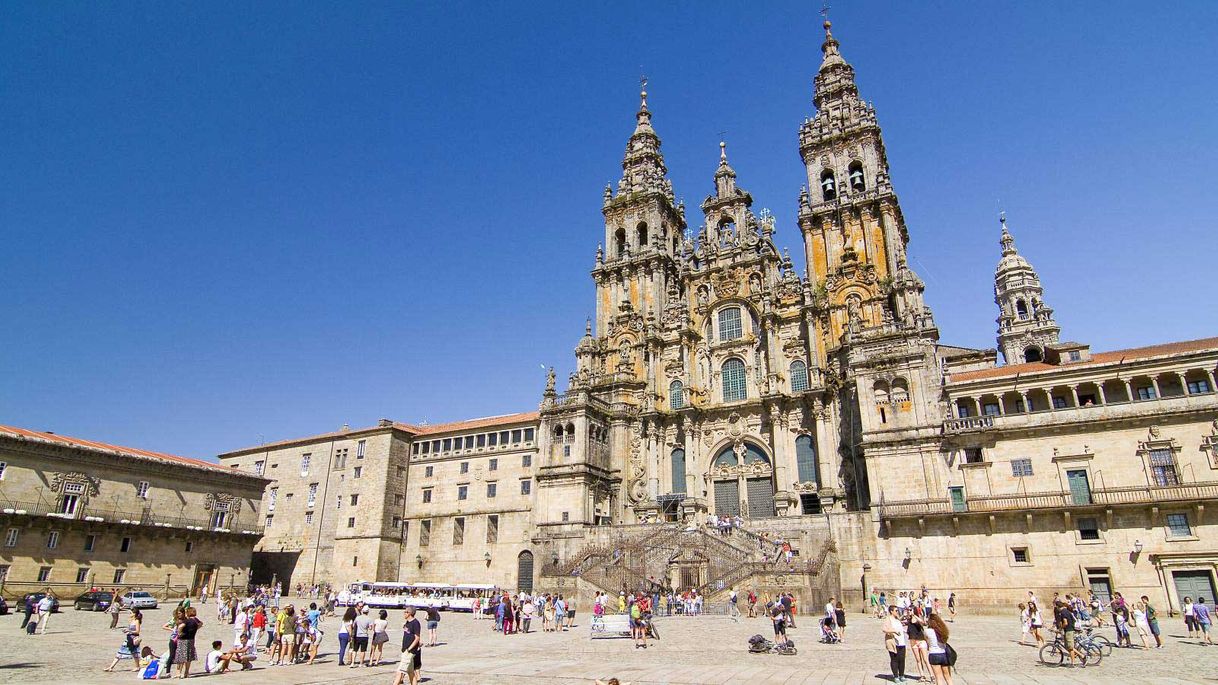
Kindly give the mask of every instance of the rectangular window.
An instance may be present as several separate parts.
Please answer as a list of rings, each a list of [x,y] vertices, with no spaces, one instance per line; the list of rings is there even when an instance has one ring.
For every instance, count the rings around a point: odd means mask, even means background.
[[[531,467],[531,454],[526,454],[522,456],[522,467],[528,468]]]
[[[459,468],[459,474],[467,474],[469,471],[469,462],[461,462]]]
[[[1052,404],[1054,409],[1060,409],[1067,408],[1067,401],[1064,397],[1058,396],[1054,396],[1052,399]]]
[[[365,456],[366,444],[366,440],[358,440],[356,448],[357,452],[356,459],[363,459]]]
[[[1015,459],[1011,461],[1012,473],[1014,477],[1021,477],[1032,476],[1033,472],[1031,459],[1024,458],[1026,459]]]
[[[1071,350],[1068,355],[1069,361],[1081,361],[1081,352],[1077,350]]]
[[[1029,562],[1028,548],[1012,548],[1013,562],[1017,564],[1028,564]]]
[[[432,520],[421,520],[419,545],[422,547],[428,546],[430,542],[432,524]]]
[[[489,460],[488,469],[489,471],[493,471],[497,470],[498,462],[498,458],[493,458]]]
[[[425,469],[425,477],[429,478],[434,476],[434,466],[426,466]]]
[[[1169,449],[1155,449],[1150,451],[1150,462],[1155,483],[1159,486],[1175,486],[1180,484],[1176,467],[1173,450]]]
[[[571,445],[563,445],[563,456],[568,459],[571,455]]]
[[[92,552],[94,550],[97,536],[92,534],[86,536],[84,551],[88,552]]]
[[[347,448],[344,448],[336,450],[334,460],[334,469],[337,470],[345,469],[346,462],[349,450]]]
[[[79,501],[79,495],[75,494],[65,494],[60,498],[58,513],[64,514],[70,516],[75,516]]]
[[[349,517],[347,523],[347,527],[350,528],[354,528],[355,526],[355,521],[356,521],[355,517]]]
[[[305,514],[305,525],[312,525],[314,512],[308,510]]]
[[[431,448],[433,453],[440,453],[441,440],[437,440],[433,440],[431,444],[432,446]]]
[[[88,568],[78,568],[76,576],[76,583],[86,583],[88,579],[89,572]]]
[[[301,458],[301,476],[307,476],[309,473],[311,458],[311,453],[304,453]]]
[[[423,454],[430,454],[430,442],[425,442],[421,444],[421,449]]]
[[[4,478],[7,468],[7,462],[0,462],[0,481],[4,480]]]
[[[50,531],[47,538],[47,549],[55,549],[58,545],[60,535],[60,531]]]
[[[256,475],[263,475],[265,468],[265,461],[256,461],[254,465],[254,471]]]
[[[1155,390],[1153,386],[1144,386],[1136,389],[1136,395],[1139,400],[1151,400],[1156,398]]]
[[[442,450],[446,452],[451,451],[452,447],[452,438],[448,439],[444,439],[442,445]]]
[[[949,495],[953,512],[964,512],[968,510],[963,487],[956,486],[958,487],[949,487]]]
[[[736,307],[732,307],[721,310],[718,315],[719,331],[719,341],[725,341],[735,340],[742,337],[742,333],[741,310]]]
[[[16,528],[10,528],[7,532],[5,542],[5,547],[15,547],[19,539],[20,529]]]
[[[123,584],[125,580],[125,569],[115,569],[113,576],[113,583],[117,585]]]
[[[499,441],[500,445],[507,445],[509,442],[509,431],[503,431],[499,433]]]
[[[307,503],[306,506],[311,507],[315,506],[316,498],[319,483],[311,483],[308,487]]]
[[[564,523],[569,521],[569,513],[568,511],[565,511],[561,512],[561,519]]]
[[[477,447],[482,448],[486,446],[486,434],[478,434],[477,437]]]
[[[400,494],[394,494],[394,506],[402,506],[404,503],[404,495]]]
[[[499,528],[499,515],[489,515],[487,521],[487,529],[486,542],[492,544],[497,543]]]
[[[37,578],[38,582],[47,582],[50,580],[51,568],[50,566],[44,566],[39,568],[39,570]]]
[[[1199,379],[1201,380],[1187,381],[1187,390],[1188,394],[1200,394],[1209,393],[1211,390],[1209,382],[1207,379]],[[0,464],[0,479],[2,479],[2,464]]]
[[[193,542],[188,540],[185,544],[185,553],[189,553],[193,551]]]
[[[401,527],[402,521],[401,517],[397,516],[393,516],[391,524],[393,529],[398,529]]]
[[[359,496],[358,494],[350,494],[350,506],[357,506],[358,502]]]
[[[972,464],[978,464],[984,462],[983,452],[981,448],[965,448],[965,463]]]
[[[983,405],[982,411],[983,415],[988,416],[996,416],[1000,415],[1000,409],[998,403],[987,403]]]
[[[268,528],[272,527],[274,518],[274,516],[267,514],[265,521],[265,527]]]
[[[420,444],[416,443],[412,445],[412,454],[416,456],[419,454],[420,450]]]
[[[487,498],[495,498],[497,493],[497,483],[491,482],[487,484]]]
[[[489,442],[489,446],[496,446],[498,443],[498,433],[488,433]]]
[[[427,488],[422,491],[422,499],[423,503],[428,503],[432,502],[433,489]]]
[[[464,439],[464,448],[468,450],[473,449],[474,445],[474,436],[466,436]]]
[[[1191,527],[1186,514],[1179,513],[1177,514],[1168,514],[1166,520],[1170,537],[1192,537]]]
[[[267,512],[273,512],[275,509],[278,493],[278,487],[273,487],[269,489],[268,504]]]
[[[531,492],[531,479],[524,479],[520,481],[520,491],[522,495],[529,495]]]
[[[457,500],[466,500],[468,495],[468,485],[460,485],[458,488]]]
[[[120,544],[120,552],[125,553],[129,552],[131,547],[131,537],[123,537]]]
[[[517,444],[521,442],[522,436],[522,431],[518,429],[511,432],[511,440],[512,444]]]
[[[524,431],[524,438],[525,442],[531,442],[534,440],[535,432],[533,428],[525,428]]]
[[[356,480],[362,476],[362,467],[355,467],[353,471],[353,476]]]
[[[137,496],[141,499],[148,499],[149,481],[139,481],[137,485]]]
[[[1078,518],[1078,530],[1080,540],[1091,541],[1100,540],[1100,535],[1097,518]]]
[[[339,494],[336,498],[336,510],[340,510],[342,507],[343,499],[343,495]]]
[[[461,517],[454,518],[453,537],[453,546],[462,545],[464,540],[465,518]]]

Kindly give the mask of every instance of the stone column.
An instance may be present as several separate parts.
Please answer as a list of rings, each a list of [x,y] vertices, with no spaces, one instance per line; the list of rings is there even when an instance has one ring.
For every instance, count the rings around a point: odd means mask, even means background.
[[[1162,394],[1159,385],[1157,381],[1157,377],[1151,377],[1153,387],[1154,389],[1155,399],[1159,399],[1162,398]]]
[[[1079,399],[1078,390],[1078,384],[1070,386],[1075,407],[1081,406]]]
[[[1023,404],[1024,409],[1024,413],[1031,413],[1031,406],[1028,395],[1027,391],[1019,391]]]
[[[1132,402],[1136,399],[1135,398],[1133,392],[1132,385],[1130,381],[1126,379],[1120,379],[1124,384],[1126,389],[1127,395],[1127,401]]]
[[[1183,393],[1186,397],[1188,394],[1188,385],[1185,373],[1177,372]]]
[[[1105,383],[1102,380],[1096,383],[1098,395],[1099,403],[1101,405],[1105,405],[1108,403],[1104,386]]]
[[[1213,370],[1207,370],[1206,372],[1209,378],[1210,386],[1210,392],[1214,392],[1218,387],[1218,383],[1216,383],[1216,379],[1215,374]]]

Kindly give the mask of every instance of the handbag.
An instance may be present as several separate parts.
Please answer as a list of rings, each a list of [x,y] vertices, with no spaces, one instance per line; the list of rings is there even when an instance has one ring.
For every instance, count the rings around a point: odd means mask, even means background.
[[[957,659],[957,653],[951,645],[944,642],[944,646],[947,659],[947,665],[951,667],[955,666]]]

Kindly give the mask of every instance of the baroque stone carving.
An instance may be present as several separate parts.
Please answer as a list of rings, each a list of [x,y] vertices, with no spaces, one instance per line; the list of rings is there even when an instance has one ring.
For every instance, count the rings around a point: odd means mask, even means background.
[[[63,494],[66,485],[71,484],[83,486],[79,494],[89,498],[98,494],[100,485],[100,479],[88,475],[80,472],[57,472],[52,475],[51,489],[57,493]]]
[[[233,514],[239,513],[241,506],[241,499],[236,496],[224,493],[208,493],[205,500],[204,509],[211,511],[226,511]]]

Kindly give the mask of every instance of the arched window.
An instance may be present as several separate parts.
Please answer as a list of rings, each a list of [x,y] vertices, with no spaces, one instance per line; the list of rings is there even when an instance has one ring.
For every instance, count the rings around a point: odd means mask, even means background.
[[[873,385],[873,393],[876,404],[888,404],[890,397],[889,389],[886,382],[882,380],[878,380]]]
[[[637,244],[640,250],[644,248],[648,245],[648,228],[645,222],[638,223],[636,230]]]
[[[1020,299],[1016,299],[1016,311],[1018,319],[1025,320],[1028,318],[1028,307],[1024,300]]]
[[[826,168],[821,175],[820,182],[822,190],[823,200],[833,200],[836,196],[836,183],[834,173],[830,170]]]
[[[892,398],[894,403],[909,402],[909,392],[907,382],[902,378],[896,378],[892,384]]]
[[[736,307],[731,307],[720,310],[718,315],[719,333],[719,341],[728,341],[738,339],[742,337],[741,311]]]
[[[614,244],[614,254],[619,258],[624,257],[626,250],[626,232],[624,228],[619,228],[615,233]]]
[[[739,461],[732,446],[730,445],[721,450],[716,456],[713,461],[713,466],[737,466]]]
[[[568,423],[566,427],[566,431],[565,440],[566,443],[573,443],[575,440],[575,428],[572,423]]]
[[[1025,349],[1024,354],[1024,362],[1039,362],[1043,360],[1042,354],[1039,348],[1033,346]]]
[[[764,463],[768,464],[769,460],[761,449],[751,443],[745,442],[745,464],[760,463]]]
[[[815,445],[811,435],[801,435],[796,438],[796,452],[799,482],[807,482],[818,483],[817,460]]]
[[[671,460],[672,494],[684,494],[687,492],[686,485],[686,464],[685,451],[680,448],[672,450]]]
[[[670,409],[677,410],[684,408],[684,395],[682,382],[678,380],[674,380],[670,385]]]
[[[809,384],[807,365],[801,360],[795,360],[790,364],[789,373],[792,392],[799,393],[807,391]]]
[[[741,359],[731,358],[724,362],[722,369],[723,401],[730,402],[743,400],[747,398],[745,366]]]
[[[849,167],[849,180],[851,189],[855,191],[864,191],[866,188],[864,173],[861,161],[853,161]]]

